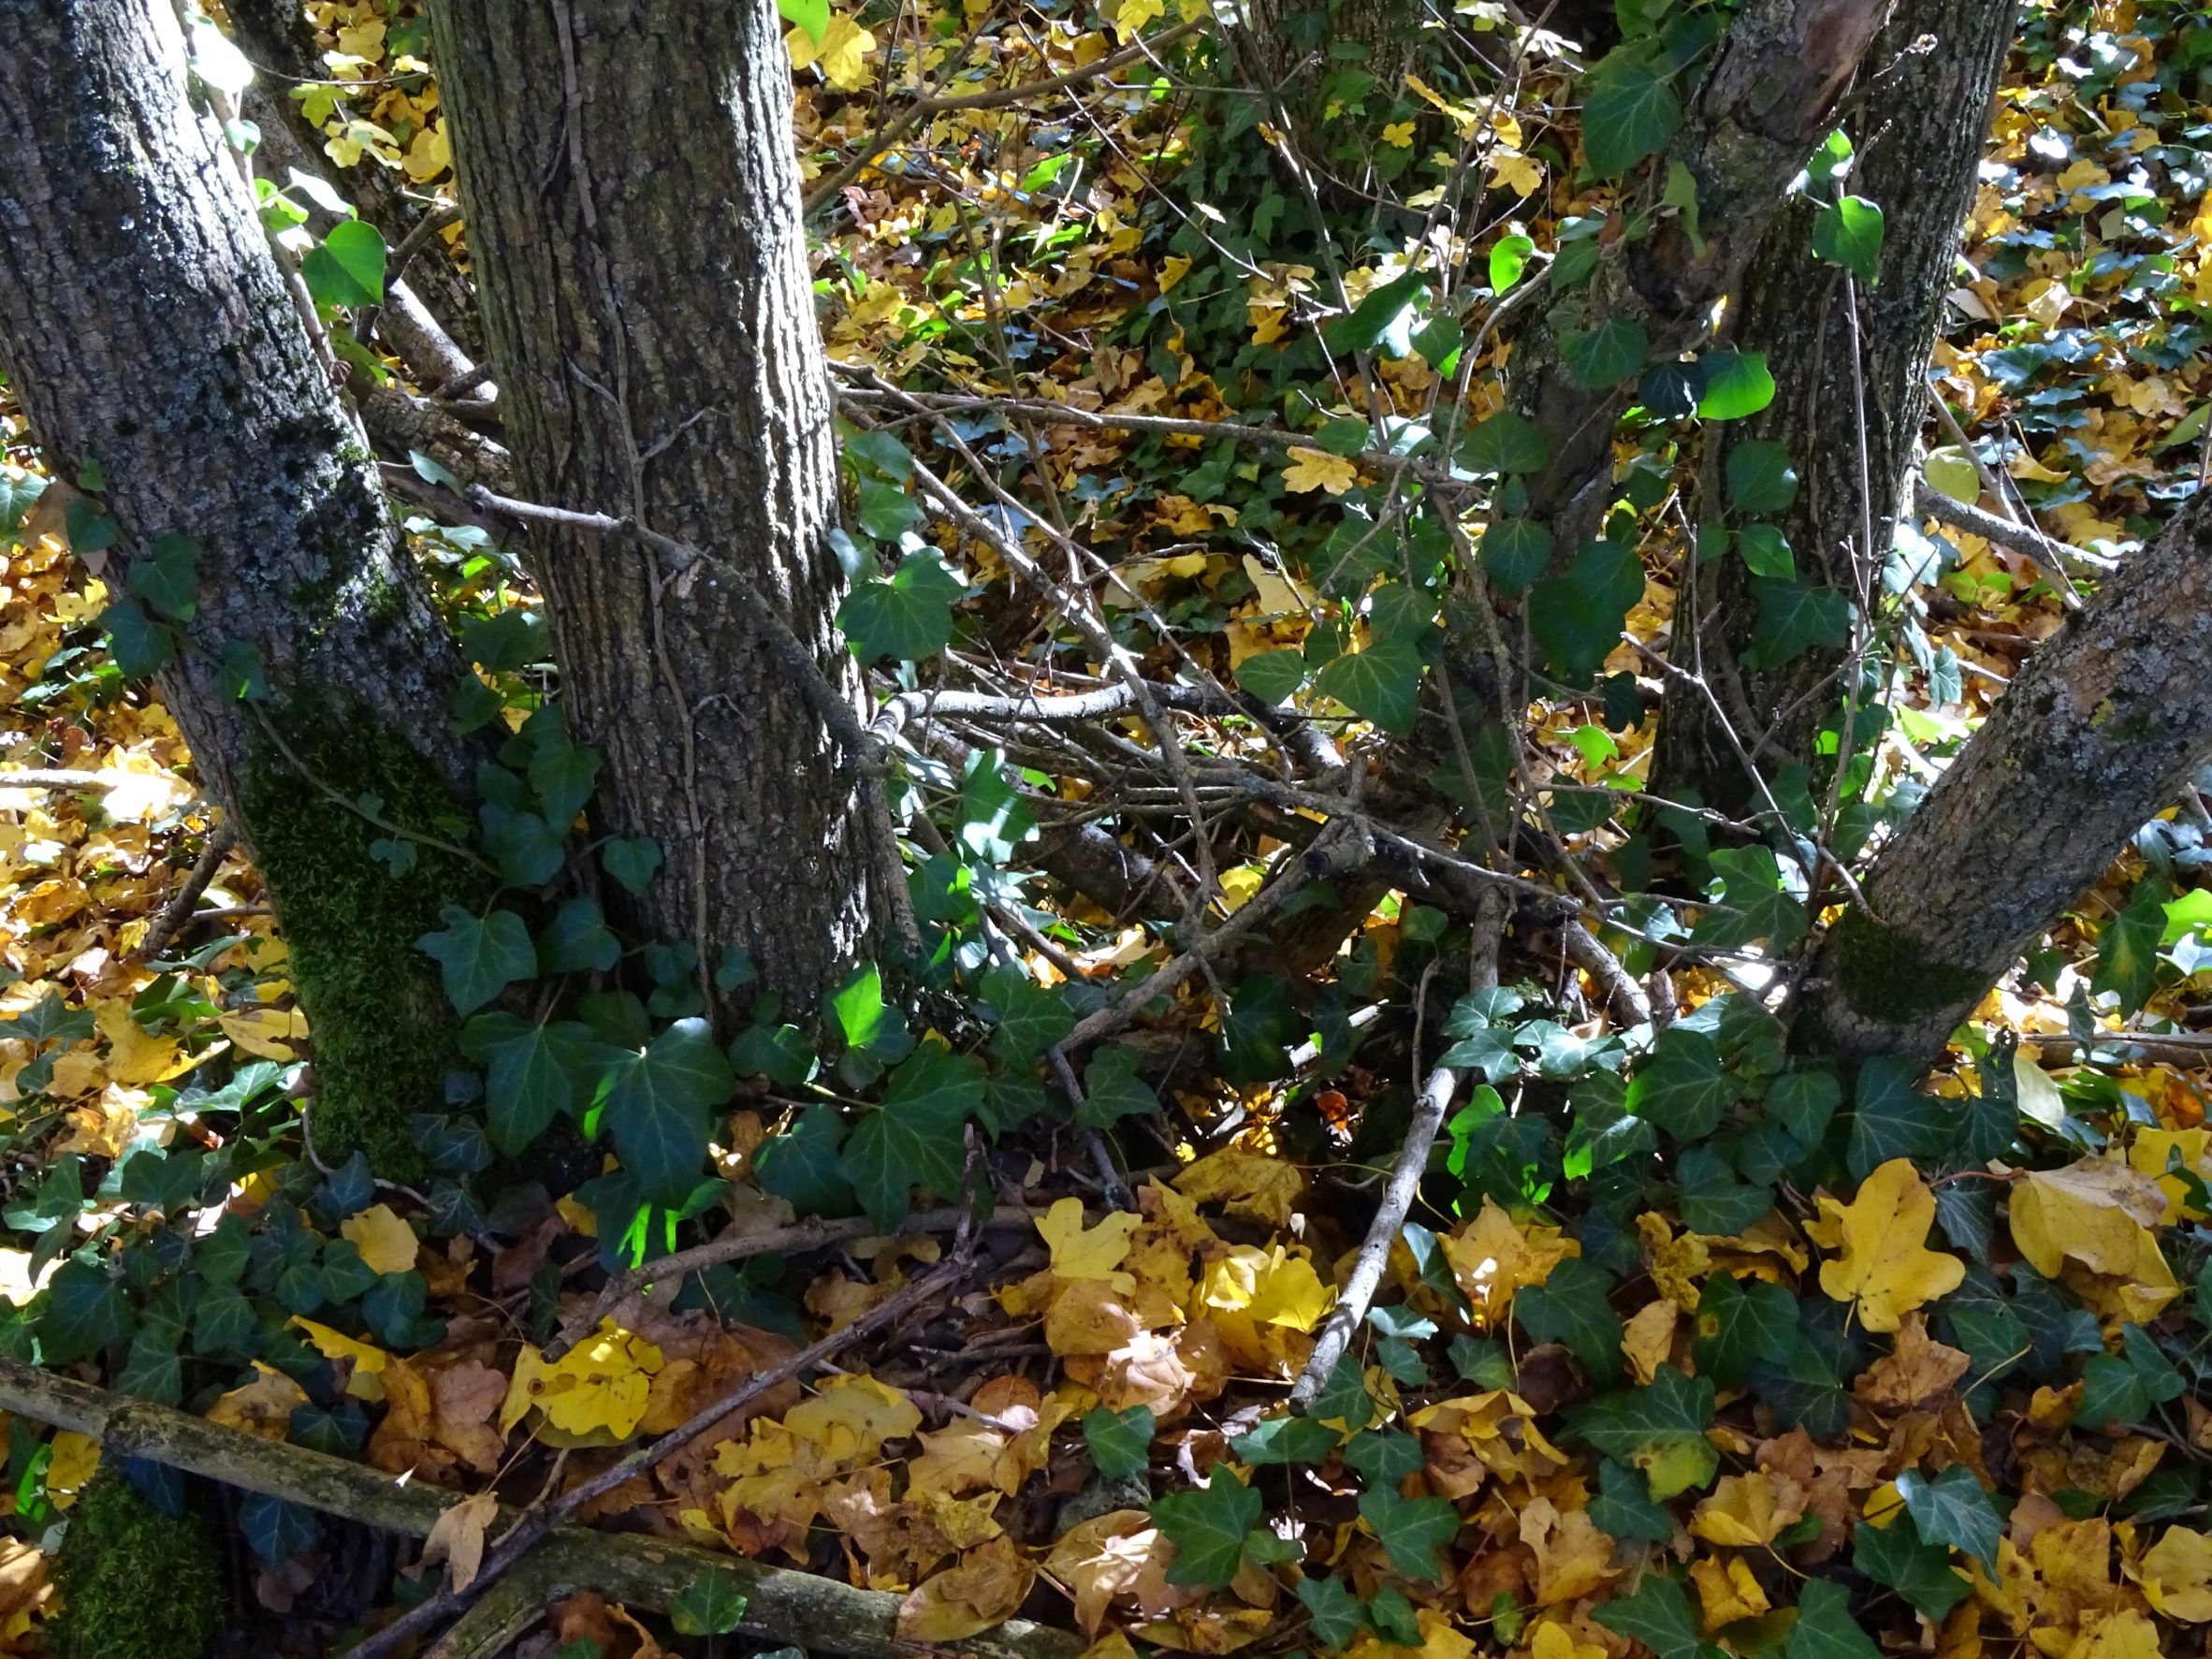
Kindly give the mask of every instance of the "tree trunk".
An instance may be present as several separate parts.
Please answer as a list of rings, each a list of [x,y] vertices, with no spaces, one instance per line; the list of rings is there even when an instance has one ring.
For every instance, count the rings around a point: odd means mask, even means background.
[[[454,1026],[434,967],[413,944],[446,904],[475,891],[471,867],[426,847],[411,875],[397,880],[369,850],[394,830],[441,831],[468,785],[472,758],[450,735],[444,700],[464,671],[388,518],[369,454],[325,373],[217,124],[190,106],[183,36],[167,0],[0,0],[0,145],[9,174],[0,203],[0,355],[53,474],[91,485],[124,536],[104,577],[117,595],[161,537],[180,533],[198,543],[196,606],[176,602],[175,654],[158,680],[208,789],[244,827],[284,925],[298,996],[315,1034],[317,1144],[326,1157],[363,1144],[386,1172],[420,1168],[405,1114],[441,1102]],[[243,701],[222,672],[226,652],[233,667],[257,661],[267,693]],[[333,803],[372,795],[381,825]]]
[[[1860,316],[1854,327],[1846,272],[1812,253],[1813,209],[1800,197],[1773,222],[1737,290],[1732,345],[1765,356],[1778,390],[1768,408],[1707,441],[1776,440],[1789,451],[1802,482],[1794,504],[1772,519],[1792,546],[1798,580],[1852,593],[1878,589],[1926,409],[1926,378],[1943,296],[1949,286],[2016,7],[2014,0],[1903,0],[1866,58],[1877,79],[1855,125],[1861,134],[1859,165],[1846,188],[1883,208],[1885,234],[1876,285],[1857,295]],[[1742,661],[1759,612],[1757,583],[1734,554],[1703,566],[1679,601],[1673,660],[1686,668],[1693,661],[1692,630],[1704,677],[1767,778],[1790,761],[1809,763],[1817,728],[1841,705],[1847,648],[1812,648],[1782,666],[1755,667]],[[1689,791],[1732,817],[1748,817],[1765,805],[1703,691],[1676,679],[1666,688],[1654,790],[1673,799]]]
[[[558,7],[500,1],[433,8],[441,81],[506,431],[526,491],[544,502],[622,516],[740,565],[784,613],[830,681],[858,702],[860,679],[831,622],[847,582],[825,540],[837,508],[831,397],[808,284],[784,54],[772,0],[576,0]],[[654,937],[697,944],[708,966],[729,946],[749,950],[766,986],[805,1004],[870,938],[868,828],[832,737],[748,620],[731,585],[706,570],[677,579],[632,543],[543,528],[532,534],[573,730],[604,751],[601,831],[656,838],[667,863],[633,919]]]
[[[2212,492],[2199,492],[2151,546],[2129,558],[2090,604],[2030,660],[1985,723],[1875,864],[1864,885],[1868,907],[1850,910],[1827,937],[1809,984],[1809,1011],[1826,1040],[1848,1059],[1895,1053],[1925,1063],[2038,934],[2099,878],[2135,830],[2172,800],[2191,774],[2212,758]]]

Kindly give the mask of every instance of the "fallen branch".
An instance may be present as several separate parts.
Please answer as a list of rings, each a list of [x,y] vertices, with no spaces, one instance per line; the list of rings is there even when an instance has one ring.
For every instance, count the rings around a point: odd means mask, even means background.
[[[1651,1023],[1653,1013],[1644,990],[1612,953],[1579,920],[1569,918],[1561,924],[1561,938],[1566,956],[1579,968],[1589,974],[1607,997],[1608,1009],[1616,1024],[1625,1028]]]
[[[198,861],[150,925],[136,954],[138,960],[151,961],[159,958],[181,930],[194,919],[197,905],[239,839],[235,823],[226,819],[211,831]]]
[[[971,1271],[973,1233],[965,1228],[947,1263],[799,1352],[751,1377],[731,1394],[700,1410],[685,1423],[629,1453],[601,1472],[524,1512],[491,1550],[473,1580],[464,1589],[448,1585],[347,1651],[350,1659],[381,1659],[441,1621],[459,1614],[580,1510],[632,1478],[647,1473],[764,1393],[814,1369],[861,1338],[897,1321],[932,1298],[953,1288]]]
[[[557,1362],[626,1298],[653,1285],[677,1281],[708,1267],[770,1254],[794,1254],[853,1239],[871,1236],[897,1237],[955,1230],[968,1215],[963,1208],[948,1207],[914,1213],[895,1227],[884,1229],[864,1215],[838,1219],[812,1218],[786,1227],[755,1233],[733,1233],[614,1274],[588,1308],[563,1320],[561,1330],[544,1348],[544,1360]],[[1025,1208],[999,1207],[982,1224],[985,1228],[1032,1225],[1036,1213]]]
[[[1292,1413],[1304,1413],[1335,1370],[1370,1307],[1411,1206],[1463,1073],[1439,1064],[1419,1093],[1406,1137],[1351,1272],[1316,1337],[1315,1346],[1288,1399]],[[1502,895],[1495,887],[1484,889],[1474,928],[1469,993],[1496,988],[1496,954],[1507,911]],[[1416,1065],[1419,1056],[1421,996],[1417,992]]]
[[[2054,540],[2034,526],[2016,523],[1951,498],[1921,479],[1915,483],[1914,506],[1921,514],[2043,563],[2055,560],[2062,575],[2096,578],[2109,576],[2117,566],[2117,560]]]
[[[463,1501],[462,1494],[393,1477],[359,1463],[208,1421],[0,1358],[0,1408],[95,1439],[117,1458],[138,1458],[399,1534],[425,1537],[444,1509]],[[592,1589],[633,1607],[662,1610],[706,1574],[722,1574],[749,1600],[739,1629],[763,1643],[799,1645],[858,1659],[912,1659],[913,1648],[896,1637],[897,1595],[851,1588],[837,1579],[775,1567],[667,1539],[561,1525],[546,1535],[531,1565],[549,1596],[569,1589]],[[1085,1644],[1071,1633],[1019,1620],[948,1648],[982,1659],[1075,1659]]]

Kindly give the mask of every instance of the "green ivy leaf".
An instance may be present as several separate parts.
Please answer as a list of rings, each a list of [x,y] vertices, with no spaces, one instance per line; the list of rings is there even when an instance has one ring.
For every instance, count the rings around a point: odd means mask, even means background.
[[[1703,391],[1696,403],[1696,415],[1705,419],[1742,418],[1765,410],[1775,397],[1776,386],[1765,354],[1724,349],[1708,352],[1697,360],[1704,376]]]
[[[1743,527],[1738,534],[1735,545],[1746,566],[1754,575],[1781,581],[1794,580],[1797,574],[1792,550],[1782,531],[1771,524],[1754,523]]]
[[[1515,598],[1525,592],[1543,574],[1550,561],[1554,542],[1547,525],[1526,517],[1506,517],[1490,526],[1483,533],[1479,551],[1484,571],[1501,593]]]
[[[1605,1394],[1571,1412],[1570,1427],[1602,1455],[1643,1471],[1654,1499],[1662,1502],[1681,1492],[1709,1484],[1718,1471],[1718,1453],[1703,1433],[1712,1419],[1714,1386],[1710,1378],[1689,1378],[1671,1366],[1661,1366],[1650,1386]]]
[[[892,1073],[881,1103],[853,1128],[843,1149],[841,1168],[870,1217],[886,1228],[905,1217],[913,1186],[918,1182],[947,1199],[959,1197],[964,1160],[963,1130],[970,1108],[979,1103],[983,1091],[983,1071],[978,1060],[925,1043]]]
[[[1550,458],[1550,444],[1533,422],[1509,409],[1495,412],[1468,431],[1461,441],[1455,458],[1461,468],[1474,473],[1532,473],[1542,470]]]
[[[1784,511],[1795,502],[1799,483],[1785,445],[1768,440],[1749,440],[1737,444],[1730,451],[1725,467],[1725,487],[1729,502],[1745,514],[1767,515]]]
[[[735,1075],[704,1018],[675,1021],[642,1053],[627,1054],[607,1070],[588,1126],[594,1133],[604,1124],[623,1166],[647,1201],[679,1207],[699,1181],[709,1139],[709,1111],[731,1098]]]
[[[1324,668],[1315,681],[1316,691],[1345,705],[1357,714],[1393,734],[1403,735],[1411,730],[1418,711],[1424,665],[1417,648],[1402,640],[1378,640],[1361,652],[1341,655]]]
[[[383,235],[371,225],[358,219],[346,219],[335,226],[320,246],[311,249],[301,261],[301,273],[313,299],[327,306],[356,307],[380,303],[384,299],[386,247]]]
[[[128,591],[162,616],[179,623],[188,623],[196,618],[199,578],[197,565],[201,548],[194,538],[173,531],[162,536],[129,564]]]
[[[2160,878],[2138,880],[2125,908],[2102,924],[2097,937],[2098,959],[2090,987],[2092,994],[2112,993],[2118,997],[2123,1015],[2138,1011],[2155,985],[2160,946],[2166,927],[2165,906],[2171,891],[2169,881]]]
[[[1666,1509],[1652,1499],[1646,1477],[1639,1472],[1610,1460],[1602,1460],[1598,1467],[1599,1492],[1589,1503],[1588,1511],[1593,1524],[1609,1536],[1622,1542],[1640,1541],[1665,1543],[1674,1538],[1674,1521]]]
[[[1882,207],[1866,198],[1848,195],[1821,208],[1816,215],[1812,237],[1812,248],[1818,257],[1849,269],[1870,287],[1878,283],[1885,224]]]
[[[92,1357],[131,1337],[137,1319],[122,1286],[103,1269],[72,1259],[60,1264],[44,1290],[37,1326],[42,1357],[47,1364],[66,1363]]]
[[[620,943],[604,921],[598,901],[587,895],[563,901],[535,940],[539,971],[547,974],[611,970],[621,956]]]
[[[1950,1550],[1923,1543],[1909,1519],[1901,1516],[1880,1527],[1863,1522],[1855,1528],[1853,1564],[1865,1577],[1897,1591],[1914,1609],[1931,1620],[1941,1621],[1957,1604],[1972,1594],[1972,1584],[1964,1574],[1952,1569]]]
[[[1140,1404],[1118,1412],[1102,1406],[1087,1411],[1082,1419],[1082,1428],[1094,1470],[1100,1478],[1111,1481],[1127,1480],[1143,1476],[1149,1467],[1151,1445],[1156,1429],[1156,1416],[1150,1407]]]
[[[1651,1122],[1682,1142],[1697,1141],[1711,1133],[1739,1094],[1735,1084],[1724,1071],[1719,1049],[1710,1034],[1677,1024],[1663,1031],[1629,1085],[1626,1104],[1631,1114]]]
[[[1770,1082],[1766,1099],[1767,1111],[1803,1146],[1809,1148],[1819,1144],[1842,1098],[1842,1083],[1831,1066],[1798,1065]]]
[[[1518,284],[1535,248],[1534,240],[1526,235],[1515,233],[1501,237],[1491,248],[1487,262],[1488,276],[1493,296],[1501,298]]]
[[[458,1014],[468,1015],[490,1002],[511,984],[532,977],[538,972],[537,955],[522,918],[507,910],[495,910],[480,919],[458,905],[447,905],[440,911],[444,929],[419,937],[415,947],[439,962],[445,994]]]
[[[1998,1544],[2004,1532],[2004,1521],[1972,1470],[1955,1463],[1931,1478],[1911,1469],[1898,1475],[1895,1485],[1923,1539],[1929,1544],[1949,1545],[1961,1550],[1988,1569],[1995,1568]]]
[[[1602,61],[1592,74],[1581,123],[1584,154],[1589,172],[1596,178],[1615,178],[1665,148],[1681,124],[1682,106],[1670,82],[1644,62],[1617,51]]]
[[[1594,1618],[1608,1629],[1643,1643],[1660,1659],[1698,1659],[1702,1645],[1697,1622],[1680,1582],[1661,1572],[1648,1572],[1633,1595],[1611,1599],[1594,1609]]]
[[[1142,1056],[1132,1047],[1117,1044],[1099,1049],[1086,1066],[1084,1076],[1084,1102],[1076,1118],[1083,1127],[1103,1129],[1125,1115],[1158,1113],[1159,1103],[1156,1093],[1137,1073]]]
[[[1372,351],[1379,342],[1385,345],[1388,357],[1404,358],[1411,350],[1408,334],[1412,311],[1417,298],[1423,293],[1428,280],[1420,271],[1409,271],[1374,289],[1349,314],[1334,319],[1324,327],[1324,340],[1329,351],[1342,356]]]
[[[1271,706],[1280,704],[1297,691],[1304,681],[1306,666],[1302,650],[1290,648],[1261,652],[1246,659],[1237,669],[1235,677],[1240,687]]]
[[[633,837],[613,837],[604,843],[600,851],[601,866],[612,879],[632,894],[643,895],[662,864],[662,852],[656,839],[642,836]]]
[[[1718,1272],[1706,1282],[1695,1317],[1693,1357],[1700,1374],[1711,1377],[1718,1388],[1739,1387],[1758,1360],[1790,1351],[1798,1334],[1798,1310],[1795,1298],[1783,1288],[1757,1278],[1741,1279],[1731,1273]]]
[[[1608,1388],[1619,1379],[1623,1325],[1608,1302],[1613,1277],[1586,1259],[1569,1258],[1555,1264],[1544,1285],[1525,1287],[1512,1297],[1512,1313],[1535,1343],[1562,1342],[1577,1356],[1593,1383]]]
[[[1218,1589],[1226,1587],[1243,1564],[1247,1539],[1255,1533],[1265,1508],[1261,1492],[1245,1485],[1226,1464],[1216,1464],[1206,1487],[1157,1499],[1149,1511],[1176,1553],[1167,1571],[1168,1583]]]
[[[1695,1232],[1721,1237],[1735,1237],[1744,1232],[1773,1208],[1773,1190],[1766,1185],[1739,1181],[1728,1161],[1711,1148],[1699,1146],[1683,1153],[1677,1169],[1678,1201],[1684,1224]]]
[[[965,589],[935,552],[907,552],[892,578],[864,581],[845,599],[837,621],[863,662],[885,657],[916,662],[936,656],[949,643],[952,633],[952,607],[962,598]]]
[[[1938,1158],[1948,1149],[1957,1127],[1956,1107],[1919,1094],[1914,1086],[1919,1068],[1892,1056],[1877,1056],[1862,1065],[1856,1082],[1845,1163],[1855,1180],[1863,1181],[1881,1164],[1901,1157],[1918,1161]]]
[[[1639,372],[1652,347],[1648,332],[1631,318],[1612,315],[1588,330],[1569,333],[1561,338],[1561,358],[1570,376],[1583,388],[1594,391],[1608,390]]]
[[[677,1635],[695,1637],[726,1635],[738,1629],[749,1600],[736,1586],[735,1579],[726,1572],[710,1570],[703,1573],[680,1592],[669,1604],[669,1616]]]
[[[1628,614],[1642,596],[1645,579],[1642,564],[1632,542],[1608,540],[1584,543],[1568,571],[1539,583],[1529,596],[1526,615],[1532,633],[1544,651],[1548,665],[1562,680],[1577,686],[1589,683],[1619,643]]]
[[[1314,1640],[1326,1648],[1339,1650],[1348,1647],[1367,1626],[1365,1607],[1342,1581],[1332,1577],[1310,1576],[1300,1581],[1296,1592],[1309,1617],[1309,1631]]]
[[[125,597],[113,601],[102,612],[96,623],[108,635],[109,651],[120,671],[128,678],[149,678],[173,661],[176,653],[176,636],[172,629],[150,616],[137,598]]]
[[[1842,1584],[1831,1579],[1815,1579],[1808,1581],[1797,1604],[1797,1616],[1783,1650],[1783,1659],[1881,1659],[1881,1651],[1849,1612],[1850,1594]]]
[[[851,1212],[853,1196],[842,1166],[841,1150],[846,1128],[839,1110],[830,1102],[816,1102],[806,1107],[791,1128],[764,1143],[755,1160],[757,1177],[765,1191],[789,1201],[800,1215],[843,1215]]]
[[[778,11],[788,22],[806,34],[818,48],[825,37],[831,16],[830,0],[778,0]]]
[[[1457,1535],[1463,1521],[1449,1500],[1435,1496],[1405,1498],[1390,1488],[1371,1488],[1361,1494],[1358,1512],[1382,1544],[1392,1568],[1405,1577],[1428,1582],[1441,1582],[1448,1573],[1438,1552]]]
[[[1754,577],[1750,584],[1759,611],[1744,660],[1753,666],[1771,668],[1784,665],[1814,648],[1841,649],[1850,639],[1850,605],[1843,593],[1837,589]]]

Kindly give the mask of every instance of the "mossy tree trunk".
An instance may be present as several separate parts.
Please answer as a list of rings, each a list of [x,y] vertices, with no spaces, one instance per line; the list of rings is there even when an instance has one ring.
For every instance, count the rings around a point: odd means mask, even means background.
[[[2212,493],[2199,493],[2152,545],[2127,560],[2083,612],[2040,648],[1863,882],[1868,907],[1851,910],[1826,939],[1808,982],[1808,1009],[1819,1033],[1848,1059],[1886,1053],[1930,1062],[1954,1028],[2044,929],[2097,880],[2136,829],[2173,800],[2194,771],[2212,758]]]
[[[1943,298],[1951,284],[1963,220],[1971,206],[2002,59],[2012,38],[2016,0],[1903,0],[1868,53],[1869,97],[1849,119],[1859,158],[1845,188],[1880,205],[1885,224],[1877,284],[1855,290],[1842,269],[1812,254],[1813,207],[1800,197],[1774,219],[1736,291],[1731,344],[1764,355],[1778,389],[1770,406],[1708,442],[1777,441],[1790,453],[1801,482],[1795,503],[1773,520],[1791,545],[1798,580],[1853,594],[1878,590],[1927,406],[1926,378]],[[1746,662],[1758,619],[1760,584],[1734,553],[1699,568],[1678,603],[1675,661],[1699,663],[1708,685],[1766,779],[1812,755],[1814,733],[1841,706],[1848,647],[1814,648],[1776,667]],[[1765,805],[1705,691],[1680,679],[1666,687],[1654,790],[1672,799],[1690,792],[1730,816],[1748,817]]]
[[[329,798],[379,794],[385,818],[425,831],[467,791],[471,758],[449,735],[444,701],[464,670],[389,519],[371,458],[317,357],[217,123],[194,105],[177,13],[164,0],[0,0],[0,148],[8,172],[0,208],[0,357],[54,476],[85,483],[123,533],[103,575],[111,593],[125,593],[134,564],[171,533],[198,544],[196,605],[158,681],[207,788],[243,826],[292,948],[293,975],[316,1039],[318,1133],[325,1155],[366,1143],[387,1171],[415,1166],[404,1113],[439,1103],[452,1028],[434,968],[412,943],[469,884],[463,870],[432,854],[398,881],[369,852],[386,832]],[[222,664],[256,662],[267,693],[242,701]]]
[[[786,617],[831,682],[857,701],[859,677],[832,624],[847,581],[826,541],[837,505],[831,394],[809,287],[783,47],[772,0],[492,1],[433,8],[441,83],[505,427],[528,494],[561,507],[620,515],[738,564]],[[710,964],[732,945],[749,951],[767,986],[808,1003],[871,937],[868,833],[849,766],[801,691],[762,642],[731,586],[701,568],[678,580],[633,543],[542,527],[532,535],[573,730],[604,751],[602,831],[657,839],[667,863],[631,919],[654,938],[698,944]]]

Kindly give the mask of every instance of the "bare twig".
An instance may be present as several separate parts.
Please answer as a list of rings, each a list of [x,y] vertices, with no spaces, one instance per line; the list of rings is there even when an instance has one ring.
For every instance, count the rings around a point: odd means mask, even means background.
[[[136,954],[139,961],[157,959],[184,926],[194,919],[197,904],[239,839],[236,824],[226,819],[211,829],[202,851],[191,871],[151,923]]]
[[[2115,559],[2053,540],[2032,525],[2023,526],[1957,501],[1920,480],[1915,483],[1914,508],[1929,517],[2058,569],[2061,575],[2079,575],[2091,578],[2109,576],[2117,566]]]

